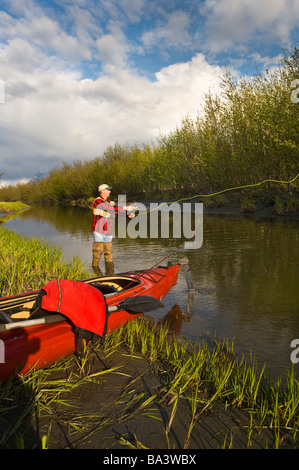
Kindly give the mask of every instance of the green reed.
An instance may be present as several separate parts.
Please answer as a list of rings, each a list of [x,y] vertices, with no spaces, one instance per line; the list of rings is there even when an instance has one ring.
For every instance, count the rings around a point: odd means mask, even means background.
[[[205,344],[199,345],[175,337],[163,326],[145,319],[141,317],[106,337],[104,352],[107,358],[120,351],[124,357],[126,349],[132,357],[147,357],[150,370],[160,377],[160,387],[154,392],[148,393],[134,388],[134,381],[130,381],[121,394],[114,403],[105,403],[104,408],[111,406],[118,407],[117,422],[125,422],[140,414],[152,419],[158,419],[155,410],[156,406],[170,410],[168,420],[165,424],[165,436],[170,448],[170,433],[175,422],[175,418],[181,406],[186,406],[190,410],[189,425],[185,436],[184,448],[188,448],[195,428],[203,415],[213,411],[214,404],[222,402],[225,407],[239,408],[246,411],[248,418],[248,446],[250,446],[254,432],[261,434],[265,429],[273,431],[273,447],[280,447],[287,432],[294,446],[298,445],[297,432],[299,421],[298,405],[299,395],[298,381],[293,370],[287,374],[285,388],[279,380],[273,384],[269,377],[264,376],[264,367],[259,374],[253,357],[248,363],[243,359],[239,362],[231,352],[232,348],[227,341],[219,341],[211,348]],[[26,425],[34,415],[39,417],[46,416],[49,422],[48,430],[43,437],[43,445],[47,447],[50,441],[52,424],[57,421],[68,428],[69,436],[78,436],[76,441],[77,445],[100,430],[112,424],[113,417],[105,416],[104,409],[98,413],[61,412],[57,413],[56,409],[73,409],[68,393],[88,382],[98,382],[104,374],[122,374],[121,366],[94,372],[90,368],[90,358],[95,353],[86,347],[85,356],[80,361],[74,356],[59,361],[46,369],[28,373],[18,382],[10,381],[0,389],[0,422],[14,406],[23,408],[17,421],[11,424],[0,440],[0,446],[6,447],[15,435],[17,447],[24,447],[26,432]],[[229,447],[233,447],[233,435],[231,430]],[[129,445],[129,441],[122,435],[123,445]],[[63,378],[55,378],[57,373],[63,371]],[[223,444],[225,448],[228,434],[226,433]]]
[[[0,201],[0,213],[5,212],[3,213],[8,213],[21,210],[28,209],[30,206],[19,201],[17,202],[4,202]]]
[[[89,273],[85,270],[84,266],[76,256],[69,265],[62,261],[62,249],[50,245],[37,239],[30,239],[0,227],[0,249],[1,253],[0,266],[0,296],[7,296],[40,288],[47,282],[53,279],[62,278],[77,280],[89,277]]]
[[[299,423],[299,383],[293,368],[286,375],[286,385],[282,385],[281,380],[273,381],[270,376],[265,376],[265,365],[258,373],[255,359],[252,354],[248,363],[244,358],[239,362],[233,353],[233,347],[226,339],[222,341],[215,341],[212,349],[206,345],[195,345],[190,342],[176,339],[161,325],[148,324],[144,319],[140,319],[126,327],[123,331],[123,339],[130,351],[138,350],[144,354],[149,354],[149,358],[155,357],[160,364],[160,370],[164,372],[163,386],[160,391],[160,403],[169,405],[173,404],[171,415],[171,424],[178,405],[179,400],[189,400],[191,405],[190,429],[186,437],[186,446],[189,442],[191,433],[200,415],[212,408],[215,401],[220,400],[227,406],[241,408],[248,412],[248,442],[250,442],[253,430],[273,429],[274,435],[274,446],[278,448],[282,441],[281,430],[288,431],[295,446],[297,435],[297,431]],[[143,345],[147,343],[150,347],[139,350],[138,346],[141,341]],[[169,424],[165,431],[169,434]]]

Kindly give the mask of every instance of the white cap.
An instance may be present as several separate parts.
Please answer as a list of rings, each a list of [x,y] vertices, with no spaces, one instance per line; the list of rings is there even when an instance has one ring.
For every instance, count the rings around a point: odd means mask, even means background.
[[[103,184],[98,187],[98,191],[101,192],[105,189],[110,190],[113,188],[111,187],[106,184]]]

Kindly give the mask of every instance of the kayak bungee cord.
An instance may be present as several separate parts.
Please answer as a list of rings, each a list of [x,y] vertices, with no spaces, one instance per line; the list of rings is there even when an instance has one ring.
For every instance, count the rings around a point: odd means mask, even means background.
[[[178,263],[179,264],[185,269],[185,274],[188,290],[189,293],[195,292],[191,275],[191,271],[189,265],[189,261],[187,257],[182,258]],[[163,258],[159,260],[159,261],[146,271],[150,271],[156,268],[157,267],[164,261],[168,258],[181,250],[184,246],[184,243],[177,248],[177,249],[173,251]],[[126,288],[129,288],[131,284],[133,284],[136,279],[140,279],[143,275],[143,271],[141,271],[140,274],[133,279],[132,282],[127,285]]]

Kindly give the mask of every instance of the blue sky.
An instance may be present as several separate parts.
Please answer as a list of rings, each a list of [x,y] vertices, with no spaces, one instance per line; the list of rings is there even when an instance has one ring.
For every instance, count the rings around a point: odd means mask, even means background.
[[[200,112],[204,95],[209,90],[217,92],[224,69],[230,69],[236,78],[243,74],[251,74],[275,67],[282,55],[282,48],[291,48],[297,44],[299,25],[299,0],[97,0],[59,0],[55,1],[15,0],[1,0],[0,7],[0,98],[4,96],[0,108],[0,173],[4,173],[2,182],[12,182],[30,178],[39,170],[49,170],[65,161],[92,159],[101,155],[108,146],[117,143],[140,144],[153,141],[160,133],[167,133],[179,125],[184,115],[196,116]]]

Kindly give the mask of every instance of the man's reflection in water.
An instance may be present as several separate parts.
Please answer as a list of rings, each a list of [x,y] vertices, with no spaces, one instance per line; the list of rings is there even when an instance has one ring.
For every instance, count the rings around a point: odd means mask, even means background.
[[[107,276],[115,275],[114,264],[113,262],[106,262],[105,260],[105,275]],[[99,277],[103,277],[104,275],[99,266],[93,266],[92,268],[95,275]]]

